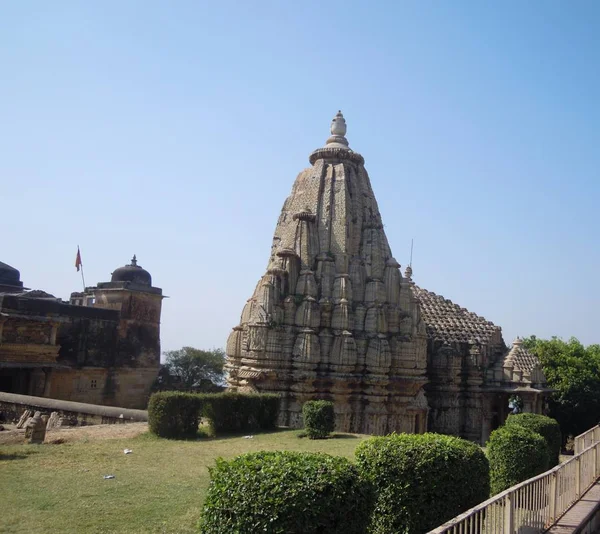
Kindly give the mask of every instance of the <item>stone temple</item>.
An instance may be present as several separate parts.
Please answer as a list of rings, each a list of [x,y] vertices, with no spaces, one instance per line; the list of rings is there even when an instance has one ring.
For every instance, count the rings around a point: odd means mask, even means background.
[[[524,401],[525,411],[542,412],[548,389],[538,361],[517,342],[509,352],[497,326],[442,297],[414,285],[410,265],[403,278],[399,264],[392,255],[363,157],[348,147],[345,119],[340,111],[334,118],[326,145],[310,154],[310,167],[298,175],[277,222],[267,269],[242,312],[240,324],[234,328],[227,342],[228,385],[234,390],[278,393],[281,397],[280,424],[300,427],[302,403],[312,399],[327,399],[335,402],[336,430],[372,434],[435,431],[462,436],[481,442],[507,417],[508,396],[518,394]]]
[[[393,431],[424,432],[428,407],[423,387],[426,382],[426,326],[421,317],[415,296],[408,281],[401,276],[400,267],[391,252],[363,157],[348,147],[345,118],[339,112],[332,121],[331,134],[324,147],[314,151],[309,159],[312,166],[299,174],[284,205],[276,228],[267,270],[243,310],[240,325],[233,330],[227,345],[230,386],[248,390],[272,391],[281,394],[281,424],[299,426],[303,401],[326,396],[335,402],[337,428],[346,431],[381,434]]]

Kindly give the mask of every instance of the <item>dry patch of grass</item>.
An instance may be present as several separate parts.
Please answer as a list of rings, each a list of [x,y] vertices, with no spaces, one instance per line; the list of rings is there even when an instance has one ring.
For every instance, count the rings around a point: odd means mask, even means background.
[[[63,444],[0,446],[0,493],[2,497],[2,519],[0,523],[0,533],[194,533],[209,481],[208,470],[218,456],[231,457],[247,452],[262,450],[289,450],[321,452],[353,458],[355,448],[365,436],[338,433],[331,439],[314,441],[298,437],[299,432],[290,430],[259,434],[250,439],[240,436],[192,441],[163,440],[143,432],[147,427],[143,424],[111,425],[114,429],[95,427],[57,431],[56,437],[70,436]],[[116,475],[114,479],[106,480],[102,477],[108,474]],[[124,448],[133,449],[133,454],[124,455]]]

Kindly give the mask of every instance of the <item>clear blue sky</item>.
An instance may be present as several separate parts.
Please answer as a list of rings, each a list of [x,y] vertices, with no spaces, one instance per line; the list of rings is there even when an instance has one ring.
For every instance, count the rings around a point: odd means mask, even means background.
[[[394,255],[404,269],[414,237],[414,279],[420,286],[441,294],[502,326],[507,343],[517,335],[577,337],[586,344],[600,342],[599,228],[600,162],[600,2],[514,1],[495,3],[472,1],[354,2],[163,2],[106,0],[101,2],[3,2],[0,18],[0,118],[0,211],[3,223],[0,260],[19,268],[25,284],[65,298],[82,283],[73,265],[77,244],[81,246],[87,285],[106,280],[135,253],[167,296],[162,319],[162,349],[222,346],[267,263],[273,231],[284,200],[312,150],[324,144],[332,116],[341,108],[347,120],[349,145],[364,156]]]

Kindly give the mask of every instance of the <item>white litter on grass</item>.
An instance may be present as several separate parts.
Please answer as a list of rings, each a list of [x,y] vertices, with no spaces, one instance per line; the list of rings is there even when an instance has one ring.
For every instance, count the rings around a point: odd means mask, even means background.
[[[252,439],[255,437],[252,435],[246,435],[248,436],[244,436],[243,439]]]
[[[102,478],[107,479],[114,479],[115,477],[115,475],[104,475],[104,477]]]
[[[127,448],[123,450],[124,454],[131,454],[133,451],[134,450],[128,449]]]

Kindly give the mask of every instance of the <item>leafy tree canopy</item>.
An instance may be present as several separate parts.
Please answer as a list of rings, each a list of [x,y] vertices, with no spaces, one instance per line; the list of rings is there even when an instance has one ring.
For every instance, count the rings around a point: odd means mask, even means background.
[[[527,348],[538,356],[550,387],[556,390],[552,397],[550,405],[551,415],[559,422],[564,437],[579,434],[599,423],[600,415],[600,345],[591,345],[584,347],[576,338],[572,338],[567,341],[554,337],[548,341],[531,336],[525,339],[524,343]]]
[[[183,347],[182,349],[164,352],[166,359],[160,370],[158,381],[158,389],[162,389],[212,391],[220,389],[224,384],[224,373],[225,353],[223,349],[217,348],[209,350],[203,350],[190,347]]]

